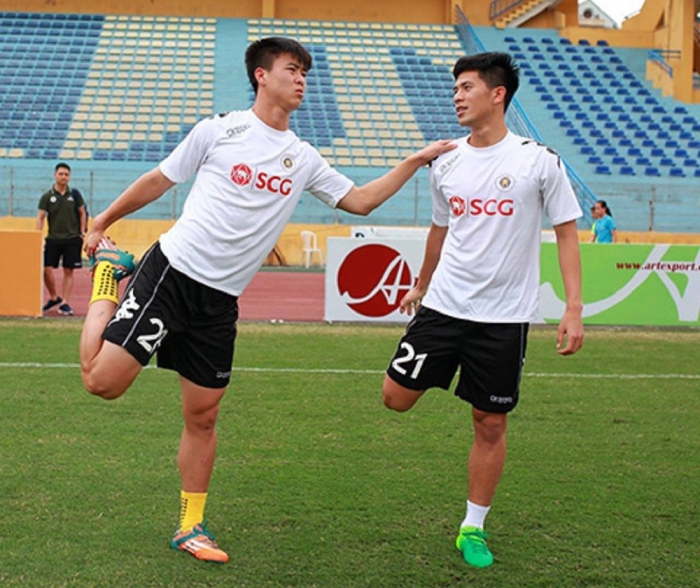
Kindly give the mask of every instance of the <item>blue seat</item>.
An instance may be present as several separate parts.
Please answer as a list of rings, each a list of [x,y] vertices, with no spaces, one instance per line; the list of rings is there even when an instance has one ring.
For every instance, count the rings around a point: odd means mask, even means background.
[[[669,171],[669,175],[672,177],[685,177],[685,174],[682,168],[675,167],[671,167]]]
[[[597,165],[594,170],[596,174],[603,175],[611,175],[612,173],[611,169],[609,166],[605,165]]]
[[[624,165],[620,167],[619,172],[622,175],[632,175],[630,176],[636,175],[632,166],[624,166]]]
[[[644,174],[648,176],[653,176],[658,177],[661,175],[658,168],[651,166],[644,168]]]

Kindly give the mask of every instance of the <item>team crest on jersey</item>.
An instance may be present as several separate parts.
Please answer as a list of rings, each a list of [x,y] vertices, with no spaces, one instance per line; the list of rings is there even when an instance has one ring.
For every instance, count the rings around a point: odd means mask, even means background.
[[[512,176],[505,174],[497,178],[496,182],[496,186],[499,190],[503,192],[507,192],[511,190],[514,184],[514,180]]]
[[[280,161],[281,166],[285,169],[285,170],[290,171],[295,167],[295,161],[291,156],[287,155],[283,155]]]

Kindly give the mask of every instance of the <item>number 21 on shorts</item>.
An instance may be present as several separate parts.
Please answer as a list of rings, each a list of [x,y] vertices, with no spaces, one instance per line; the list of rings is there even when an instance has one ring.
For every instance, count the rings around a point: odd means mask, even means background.
[[[410,364],[414,361],[414,365],[409,377],[412,379],[417,379],[424,362],[427,357],[427,353],[416,354],[412,345],[406,342],[401,342],[400,348],[404,353],[403,355],[399,355],[393,360],[391,364],[394,370],[395,370],[403,375],[407,374],[409,366],[404,367],[404,364]]]

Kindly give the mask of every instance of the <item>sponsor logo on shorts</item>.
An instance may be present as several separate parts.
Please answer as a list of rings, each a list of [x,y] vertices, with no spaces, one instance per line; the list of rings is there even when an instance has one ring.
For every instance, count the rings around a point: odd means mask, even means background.
[[[493,395],[490,396],[490,400],[492,403],[501,404],[512,404],[514,400],[513,401],[513,397],[501,397]]]
[[[343,301],[353,310],[359,314],[368,317],[382,317],[390,314],[398,308],[401,300],[414,286],[415,280],[408,263],[397,250],[382,244],[368,244],[356,248],[345,257],[337,273],[337,287]]]
[[[215,377],[218,379],[225,379],[230,377],[231,375],[231,371],[222,372],[220,371],[218,372],[217,372]]]

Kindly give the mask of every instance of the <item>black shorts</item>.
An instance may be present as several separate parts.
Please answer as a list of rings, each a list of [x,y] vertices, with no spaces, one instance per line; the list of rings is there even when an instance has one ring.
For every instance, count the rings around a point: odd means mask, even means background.
[[[44,267],[59,268],[59,262],[62,258],[64,268],[74,269],[78,269],[82,267],[82,246],[83,242],[80,236],[68,239],[52,239],[46,238],[44,248]]]
[[[210,388],[221,388],[227,386],[230,379],[237,328],[238,310],[237,297],[206,286],[173,269],[157,242],[144,256],[111,320],[103,332],[103,338],[124,348],[144,366],[157,351],[157,367],[175,370],[182,376],[198,385]]]
[[[481,323],[453,318],[422,306],[409,324],[387,369],[387,374],[400,385],[413,390],[422,391],[432,387],[448,389],[459,366],[460,375],[454,394],[485,412],[503,413],[511,411],[518,403],[520,379],[525,356],[529,323]]]

